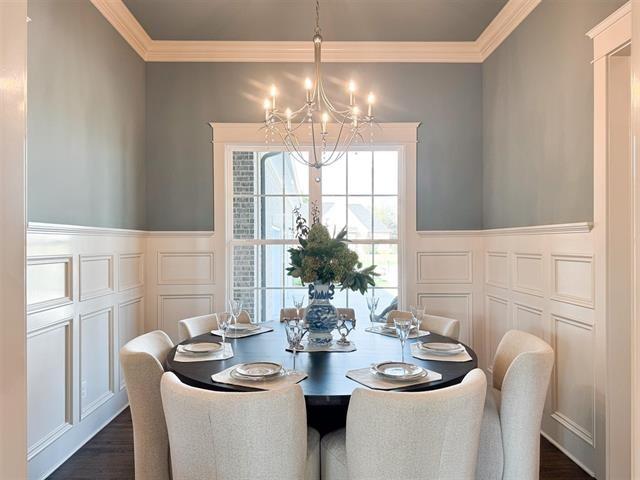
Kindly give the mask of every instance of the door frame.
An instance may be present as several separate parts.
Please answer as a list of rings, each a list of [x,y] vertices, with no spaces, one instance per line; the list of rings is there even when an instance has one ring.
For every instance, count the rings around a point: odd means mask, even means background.
[[[2,68],[0,79],[0,361],[3,366],[0,370],[0,457],[0,478],[22,479],[27,477],[27,432],[26,299],[25,295],[26,241],[25,181],[26,161],[27,8],[27,2],[23,0],[0,1],[0,64]]]

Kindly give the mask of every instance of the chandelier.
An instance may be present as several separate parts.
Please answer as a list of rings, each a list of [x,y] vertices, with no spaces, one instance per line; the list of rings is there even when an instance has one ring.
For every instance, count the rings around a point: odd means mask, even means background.
[[[306,97],[304,104],[296,109],[287,108],[282,112],[276,102],[278,91],[275,85],[271,85],[269,97],[264,100],[266,141],[282,143],[292,158],[301,163],[318,169],[332,164],[341,159],[349,150],[354,143],[364,142],[363,134],[367,129],[372,140],[374,120],[373,111],[375,97],[372,92],[368,93],[366,110],[362,110],[356,101],[356,83],[352,80],[347,83],[348,103],[332,101],[326,94],[322,79],[321,62],[322,37],[319,22],[319,0],[316,0],[316,24],[313,38],[315,73],[314,79],[306,78],[304,82]],[[311,146],[310,155],[304,154],[302,146]]]

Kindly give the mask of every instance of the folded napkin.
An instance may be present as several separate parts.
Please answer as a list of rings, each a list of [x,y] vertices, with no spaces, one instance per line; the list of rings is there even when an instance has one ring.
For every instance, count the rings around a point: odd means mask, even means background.
[[[454,355],[445,355],[431,354],[422,349],[420,349],[416,343],[411,345],[411,353],[413,357],[420,359],[433,361],[456,362],[464,362],[471,361],[472,357],[468,353],[465,348],[464,352],[459,353]]]
[[[185,351],[183,345],[178,346],[173,360],[180,362],[196,362],[228,359],[234,356],[233,350],[231,344],[225,343],[223,349],[207,354],[193,354]]]
[[[264,333],[273,331],[273,328],[264,326],[260,326],[258,329],[247,331],[241,331],[235,332],[227,329],[226,338],[230,338],[234,339],[247,337]],[[212,330],[211,334],[222,337],[222,330]]]
[[[273,390],[285,387],[289,385],[298,383],[308,377],[305,372],[296,371],[292,374],[286,375],[281,375],[270,379],[258,381],[256,380],[244,380],[232,377],[230,372],[237,366],[233,366],[211,376],[213,382],[218,383],[254,388],[260,390]]]
[[[346,376],[355,381],[372,389],[381,390],[392,390],[400,388],[428,383],[442,379],[442,375],[434,371],[427,370],[427,375],[416,380],[404,381],[400,381],[388,380],[371,372],[371,367],[357,369],[347,371]]]
[[[397,338],[397,333],[389,331],[384,328],[384,324],[379,326],[375,326],[366,328],[365,331],[395,338]],[[410,339],[413,339],[425,336],[430,334],[430,331],[421,330],[417,333],[413,328],[409,336]]]
[[[357,350],[356,346],[354,342],[350,341],[349,345],[340,345],[335,341],[328,345],[317,345],[309,344],[309,342],[302,342],[302,349],[296,349],[296,352],[352,352]],[[291,352],[293,350],[287,346],[286,350]]]

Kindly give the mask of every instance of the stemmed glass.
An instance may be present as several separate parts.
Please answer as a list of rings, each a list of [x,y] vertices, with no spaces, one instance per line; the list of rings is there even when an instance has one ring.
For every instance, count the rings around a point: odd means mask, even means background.
[[[296,365],[295,367],[297,349],[298,350],[302,348],[301,342],[306,332],[306,330],[302,323],[299,319],[285,319],[285,330],[289,347],[292,351],[293,367],[289,374],[295,373]]]
[[[416,336],[419,336],[422,321],[424,317],[425,313],[425,307],[420,305],[416,306],[411,306],[409,307],[412,317],[413,323],[416,328]]]
[[[401,343],[402,355],[402,361],[404,364],[404,356],[405,344],[410,332],[413,325],[412,319],[394,319],[394,327],[395,325],[397,335]]]
[[[226,312],[217,315],[218,328],[222,333],[222,343],[224,347],[227,331],[233,319],[233,314]]]
[[[296,318],[301,319],[301,311],[304,305],[305,295],[303,294],[301,295],[292,295],[292,301],[296,310]]]
[[[238,317],[242,310],[242,302],[237,300],[231,299],[228,302],[234,322],[236,322]]]
[[[376,319],[376,312],[379,300],[379,297],[375,297],[373,294],[370,296],[366,296],[367,306],[369,310],[369,315],[371,326],[372,327],[376,326],[375,325]]]

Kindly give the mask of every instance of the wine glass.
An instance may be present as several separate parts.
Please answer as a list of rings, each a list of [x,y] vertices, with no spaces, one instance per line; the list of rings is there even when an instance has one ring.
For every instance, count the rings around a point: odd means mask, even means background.
[[[292,351],[292,359],[293,367],[289,374],[291,375],[295,373],[296,365],[295,367],[297,349],[298,350],[302,348],[301,342],[306,332],[306,330],[299,319],[285,319],[285,330],[289,347]]]
[[[371,324],[371,328],[375,326],[376,318],[376,312],[379,300],[379,297],[375,297],[373,294],[370,296],[366,296],[367,306],[369,310],[369,316]]]
[[[413,305],[409,307],[410,314],[411,312],[413,322],[416,329],[416,335],[419,335],[421,324],[425,314],[425,307],[421,305],[413,306]]]
[[[222,343],[224,347],[227,331],[233,319],[233,314],[225,312],[218,315],[217,316],[218,328],[222,333]]]
[[[401,343],[402,355],[402,361],[404,364],[404,350],[405,344],[410,332],[413,325],[412,319],[394,319],[394,327],[395,325],[397,335]]]
[[[305,296],[306,295],[303,294],[299,295],[292,295],[292,301],[294,306],[296,310],[296,317],[300,319],[301,318],[301,311],[304,305]]]
[[[240,313],[242,310],[242,302],[238,300],[232,299],[230,299],[228,303],[230,308],[231,314],[233,317],[234,322],[238,317]]]

